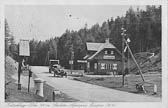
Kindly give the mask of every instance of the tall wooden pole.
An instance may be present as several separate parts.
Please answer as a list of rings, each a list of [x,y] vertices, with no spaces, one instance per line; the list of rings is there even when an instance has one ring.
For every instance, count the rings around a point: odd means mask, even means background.
[[[129,73],[130,63],[129,63],[129,50],[127,50],[127,57],[128,59],[127,59],[127,69],[128,69],[128,73]],[[130,39],[127,37],[127,40],[124,41],[127,42],[127,44],[129,45],[129,44],[131,42]],[[126,45],[127,49],[128,49],[128,46]],[[125,43],[126,44],[126,43]]]
[[[125,39],[124,41],[125,43],[130,53],[130,54],[133,59],[133,60],[137,66],[139,70],[139,72],[143,81],[144,83],[145,81],[145,80],[142,74],[142,72],[139,65],[138,64],[134,56],[133,55],[133,54],[127,42],[126,41]]]
[[[21,90],[20,78],[21,70],[21,57],[19,56],[18,69],[18,90]]]
[[[31,72],[32,71],[28,70],[29,71],[28,82],[28,91],[29,93],[30,86],[30,82]]]
[[[56,45],[56,60],[59,58],[57,56],[58,56],[57,50],[58,51],[57,45]],[[57,43],[56,43],[57,44]]]
[[[122,38],[122,86],[124,86],[125,81],[124,83],[125,71],[125,61],[124,48],[125,45],[124,42],[125,44],[124,40],[125,36],[124,38],[125,34],[124,33],[125,29],[123,28],[121,28],[122,32],[121,34]]]
[[[50,59],[50,51],[48,51],[48,62]]]
[[[21,90],[20,78],[21,70],[21,56],[19,54],[19,44],[18,46],[18,90]]]
[[[71,52],[71,73],[72,75],[73,65],[74,53],[73,49],[73,45],[72,43]]]

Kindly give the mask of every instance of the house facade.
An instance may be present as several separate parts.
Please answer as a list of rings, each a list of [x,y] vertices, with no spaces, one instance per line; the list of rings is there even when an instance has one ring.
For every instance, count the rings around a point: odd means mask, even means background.
[[[111,73],[115,71],[117,75],[120,71],[121,73],[122,67],[122,57],[120,52],[114,45],[109,42],[109,39],[106,39],[105,43],[94,43],[88,42],[86,43],[87,51],[87,55],[83,58],[86,62],[86,70],[89,74],[89,72],[93,72],[95,74],[104,74]]]

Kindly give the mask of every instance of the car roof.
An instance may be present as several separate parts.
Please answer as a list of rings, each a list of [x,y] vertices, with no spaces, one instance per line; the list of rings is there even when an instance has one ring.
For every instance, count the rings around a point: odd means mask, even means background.
[[[52,61],[60,61],[58,60],[49,60]]]
[[[54,64],[53,66],[60,66],[58,64]]]

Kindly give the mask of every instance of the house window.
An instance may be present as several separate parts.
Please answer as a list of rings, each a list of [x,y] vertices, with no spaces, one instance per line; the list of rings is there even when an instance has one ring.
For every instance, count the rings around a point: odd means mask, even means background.
[[[109,64],[107,64],[107,69],[109,69],[109,66],[108,68]]]
[[[87,62],[87,68],[90,68],[90,64],[91,63]]]
[[[117,70],[117,64],[113,64],[113,70]]]
[[[112,70],[113,69],[113,65],[111,63],[110,65],[110,69]]]
[[[108,67],[108,64],[105,64],[105,68],[107,71]]]
[[[105,63],[101,63],[101,69],[105,69]]]
[[[97,63],[94,63],[94,68],[97,69]]]
[[[110,68],[110,64],[106,64],[106,69],[109,70]]]
[[[105,54],[108,54],[107,50],[106,52],[105,50]]]
[[[112,50],[111,52],[112,56],[114,53]]]

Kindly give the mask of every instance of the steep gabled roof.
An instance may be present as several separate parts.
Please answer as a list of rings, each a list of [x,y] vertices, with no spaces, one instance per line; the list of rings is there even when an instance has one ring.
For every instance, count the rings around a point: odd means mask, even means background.
[[[94,43],[88,42],[86,43],[87,47],[87,50],[90,51],[97,51],[92,55],[85,56],[86,59],[91,60],[92,59],[104,49],[107,48],[115,49],[120,55],[121,53],[114,45],[109,42],[109,38],[107,38],[105,42],[106,43]]]
[[[98,51],[99,49],[104,43],[95,43],[87,42],[86,44],[88,52],[89,51]]]
[[[107,48],[111,48],[116,49],[116,47],[110,43],[109,42],[105,42],[107,43],[103,43],[99,48],[98,51],[88,58],[90,60],[94,58],[94,57],[104,49]]]

